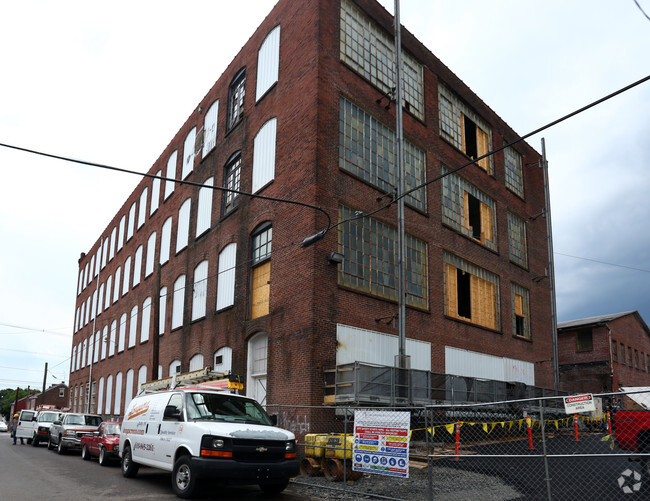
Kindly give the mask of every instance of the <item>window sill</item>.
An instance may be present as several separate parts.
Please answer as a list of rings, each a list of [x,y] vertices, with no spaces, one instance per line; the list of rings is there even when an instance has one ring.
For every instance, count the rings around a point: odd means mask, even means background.
[[[515,334],[514,334],[511,336],[515,339],[517,339],[526,342],[532,343],[532,336],[530,337],[523,336]]]

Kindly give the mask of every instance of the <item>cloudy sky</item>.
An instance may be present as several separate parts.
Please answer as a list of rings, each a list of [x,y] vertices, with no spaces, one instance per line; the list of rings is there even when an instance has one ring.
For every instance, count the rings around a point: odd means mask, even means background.
[[[0,142],[144,172],[148,169],[275,3],[269,0],[171,2],[163,0],[95,2],[62,0],[20,1],[1,0]],[[633,0],[456,1],[430,0],[401,0],[401,22],[513,128],[522,135],[650,74],[650,22]],[[650,148],[650,81],[528,140],[540,152],[540,138],[545,137],[549,162],[559,321],[636,309],[650,323]],[[67,382],[79,255],[87,252],[138,182],[138,178],[0,148],[0,387],[41,387],[45,362],[49,364],[47,383]],[[650,0],[637,1],[650,15]],[[392,14],[393,0],[380,0]]]

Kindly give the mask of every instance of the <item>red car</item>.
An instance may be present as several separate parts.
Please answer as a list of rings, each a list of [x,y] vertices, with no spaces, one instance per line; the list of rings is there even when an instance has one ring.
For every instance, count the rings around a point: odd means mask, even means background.
[[[119,453],[119,444],[121,429],[121,423],[117,422],[102,422],[99,427],[98,431],[86,434],[81,437],[81,455],[84,460],[88,460],[94,456],[99,457],[99,465],[106,466],[112,460],[119,460],[118,451]]]

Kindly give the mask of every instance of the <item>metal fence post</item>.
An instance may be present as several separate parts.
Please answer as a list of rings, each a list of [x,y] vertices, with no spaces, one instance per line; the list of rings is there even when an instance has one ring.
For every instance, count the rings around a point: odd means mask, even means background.
[[[542,444],[544,463],[545,473],[545,477],[547,488],[547,492],[548,500],[552,501],[552,496],[551,481],[549,473],[548,457],[547,454],[545,430],[544,411],[543,405],[544,401],[541,398],[539,401],[540,413],[540,417],[542,440]]]

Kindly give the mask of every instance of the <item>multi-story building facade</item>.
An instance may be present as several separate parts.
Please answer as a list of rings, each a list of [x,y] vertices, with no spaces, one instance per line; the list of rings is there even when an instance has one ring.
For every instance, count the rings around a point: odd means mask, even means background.
[[[585,393],[616,392],[622,387],[650,387],[650,329],[636,310],[622,313],[592,317],[558,323],[558,341],[560,385],[562,389],[571,393]]]
[[[152,167],[88,251],[80,257],[70,382],[71,406],[78,409],[89,396],[92,410],[119,416],[142,382],[208,366],[216,370],[229,370],[245,378],[246,392],[265,403],[320,404],[325,400],[324,370],[355,362],[391,366],[397,353],[396,206],[389,203],[395,190],[395,131],[393,18],[375,0],[280,0],[192,113]],[[551,298],[547,270],[548,260],[544,189],[540,155],[523,141],[454,172],[457,168],[519,138],[516,133],[410,33],[403,31],[405,168],[407,189],[417,188],[406,197],[405,224],[407,253],[406,346],[412,369],[553,387]],[[327,229],[322,240],[301,249],[304,238]]]

